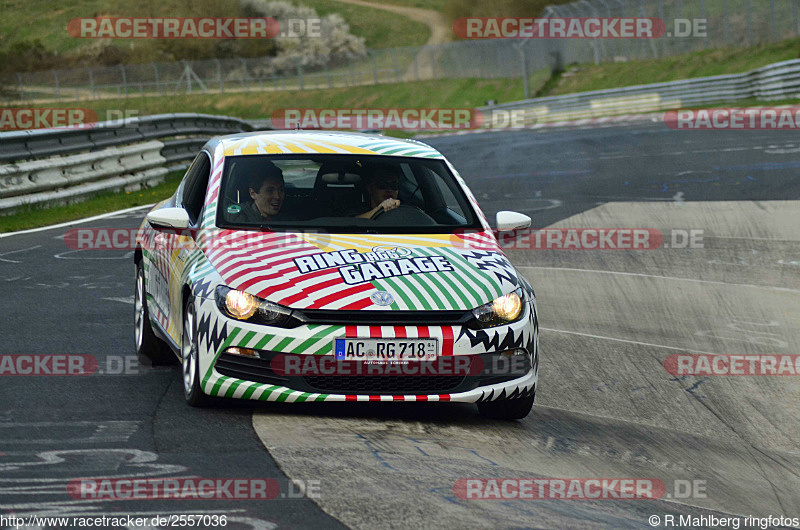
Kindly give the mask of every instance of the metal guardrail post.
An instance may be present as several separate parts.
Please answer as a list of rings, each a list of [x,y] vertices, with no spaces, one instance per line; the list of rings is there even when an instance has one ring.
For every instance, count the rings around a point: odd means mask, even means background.
[[[775,6],[774,0],[770,0],[770,20],[771,36],[773,41],[777,41],[778,39],[776,23],[776,19]]]
[[[371,49],[370,51],[369,49],[368,54],[371,61],[373,74],[373,84],[377,85],[378,83],[378,77],[376,61],[373,53]]]
[[[631,44],[630,39],[626,38],[625,39],[626,56],[629,60],[633,58],[631,51]],[[623,18],[626,17],[626,7],[623,0],[617,0],[621,8],[621,15]]]
[[[347,87],[350,87],[352,83],[353,84],[354,80],[353,78],[354,76],[353,71],[352,58],[348,57],[348,66],[349,76],[346,78],[347,82]]]
[[[527,68],[527,63],[524,48],[524,42],[521,44],[513,44],[514,47],[520,55],[521,65],[521,72],[523,83],[524,95],[525,99],[530,99],[530,92],[528,75]]]
[[[126,71],[124,65],[121,64],[119,65],[122,77],[124,92],[126,99],[128,96],[128,91],[127,78]]]
[[[91,95],[92,99],[95,99],[95,88],[94,84],[93,73],[91,68],[87,67],[87,71],[89,76],[90,87]]]
[[[726,44],[729,45],[731,44],[730,25],[728,5],[728,0],[723,0],[724,20],[725,32],[725,36]]]
[[[57,74],[55,70],[52,70],[52,74],[54,78],[55,83],[56,95],[56,99],[60,101],[60,90],[59,79]]]
[[[664,13],[663,0],[658,0],[658,9],[659,17],[666,25],[666,21],[664,17]],[[662,56],[666,56],[666,38],[662,36],[661,42]]]
[[[796,37],[800,36],[800,25],[798,19],[798,0],[792,0],[792,4],[793,22],[795,34]]]
[[[159,75],[158,67],[157,63],[151,63],[153,67],[155,76],[155,81],[156,89],[160,97],[162,94],[162,90],[160,82]]]
[[[706,0],[700,0],[701,12],[701,18],[707,21],[706,4]],[[708,50],[708,28],[706,28],[705,36],[703,38],[703,48]]]
[[[15,75],[17,82],[19,94],[19,98],[24,101],[26,99],[23,87],[22,78],[21,74],[17,73]]]
[[[398,65],[397,48],[393,46],[392,51],[393,73],[394,73],[393,77],[395,82],[399,82],[400,78],[399,77]]]
[[[220,93],[220,94],[224,94],[224,84],[222,76],[221,67],[221,63],[219,59],[215,59],[216,64],[217,68],[217,79],[219,87]]]
[[[327,61],[324,64],[324,69],[327,81],[328,87],[329,88],[333,88],[333,84],[332,77],[329,70],[329,65]]]
[[[304,83],[302,67],[301,60],[298,56],[296,59],[296,64],[297,72],[299,87],[300,90],[304,90]]]
[[[611,9],[608,3],[604,0],[597,0],[598,4],[601,4],[605,9],[607,17],[612,17]],[[609,52],[609,48],[611,48],[611,43],[608,43],[608,47],[605,51],[607,52],[606,58],[610,57],[613,61],[614,51]]]
[[[649,43],[653,58],[658,58],[658,50],[654,39],[647,39]],[[639,11],[642,18],[646,17],[644,6],[644,0],[639,0]]]

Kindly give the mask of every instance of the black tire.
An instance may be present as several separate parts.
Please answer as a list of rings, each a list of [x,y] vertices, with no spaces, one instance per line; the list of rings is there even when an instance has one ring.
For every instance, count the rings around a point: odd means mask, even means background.
[[[535,392],[527,397],[507,399],[503,399],[478,403],[478,407],[479,413],[483,416],[496,419],[511,420],[516,420],[525,418],[531,410],[535,399]]]
[[[200,384],[199,358],[196,317],[194,302],[191,298],[187,301],[184,309],[181,340],[181,373],[185,400],[191,407],[203,407],[209,405],[212,401],[210,397],[203,393]]]
[[[167,344],[155,335],[150,319],[146,296],[144,269],[143,264],[140,260],[136,265],[136,277],[134,301],[134,336],[136,352],[140,363],[147,365],[176,365],[176,357]]]

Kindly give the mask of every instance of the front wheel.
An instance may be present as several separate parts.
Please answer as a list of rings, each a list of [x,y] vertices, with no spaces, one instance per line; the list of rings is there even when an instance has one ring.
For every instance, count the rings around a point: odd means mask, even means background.
[[[531,410],[534,403],[535,393],[527,397],[504,399],[479,403],[478,404],[479,413],[483,416],[491,418],[509,420],[516,420],[521,419],[527,416]]]
[[[196,315],[194,302],[190,299],[186,304],[183,319],[183,327],[181,343],[181,351],[182,375],[185,400],[190,406],[201,407],[209,404],[210,398],[201,391],[200,380],[199,355],[197,334]]]

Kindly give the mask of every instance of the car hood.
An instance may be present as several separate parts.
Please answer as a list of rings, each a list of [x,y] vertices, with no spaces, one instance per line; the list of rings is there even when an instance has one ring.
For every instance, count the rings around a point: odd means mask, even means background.
[[[362,234],[307,234],[221,230],[199,239],[198,243],[226,285],[285,306],[298,309],[353,310],[467,310],[486,303],[519,287],[517,274],[490,232],[474,232],[467,234],[382,235]]]

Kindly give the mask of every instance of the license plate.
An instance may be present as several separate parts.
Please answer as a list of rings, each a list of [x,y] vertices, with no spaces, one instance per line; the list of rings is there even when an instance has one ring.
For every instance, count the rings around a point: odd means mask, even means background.
[[[338,338],[335,341],[334,349],[337,360],[392,362],[427,361],[436,360],[438,353],[437,339],[376,339],[360,338],[356,339]]]

